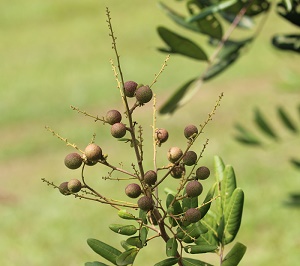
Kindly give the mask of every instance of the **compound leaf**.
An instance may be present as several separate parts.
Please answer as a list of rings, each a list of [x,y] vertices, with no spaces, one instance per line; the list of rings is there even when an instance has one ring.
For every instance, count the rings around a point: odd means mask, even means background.
[[[92,250],[115,265],[117,265],[116,262],[117,257],[121,254],[122,254],[121,251],[120,251],[105,243],[100,241],[100,240],[90,238],[90,239],[87,240],[88,245],[92,248]]]
[[[247,247],[244,245],[238,242],[237,242],[230,251],[225,257],[222,262],[222,266],[234,266],[238,265],[241,260],[243,257],[246,251]]]
[[[169,47],[169,49],[159,49],[162,51],[172,53],[176,53],[198,60],[203,60],[207,62],[208,58],[206,54],[202,48],[201,48],[196,44],[190,40],[167,29],[167,28],[161,26],[157,28],[158,33],[160,36]]]
[[[224,235],[224,244],[227,244],[233,241],[238,232],[241,222],[243,209],[244,199],[244,193],[242,189],[240,188],[236,188],[233,193],[232,195],[229,203],[225,210],[224,216],[225,220]]]

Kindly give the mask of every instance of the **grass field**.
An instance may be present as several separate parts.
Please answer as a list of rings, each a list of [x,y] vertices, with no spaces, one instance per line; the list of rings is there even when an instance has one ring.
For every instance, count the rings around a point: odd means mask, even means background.
[[[91,237],[101,239],[117,247],[122,238],[110,233],[107,224],[120,222],[112,208],[63,196],[40,181],[43,177],[58,184],[66,180],[80,177],[80,171],[69,171],[63,164],[64,156],[73,150],[44,129],[46,124],[83,149],[91,140],[93,133],[97,133],[96,140],[112,158],[121,159],[124,165],[129,165],[131,156],[122,144],[109,137],[109,129],[71,110],[70,104],[100,116],[110,109],[122,107],[109,59],[114,57],[106,23],[105,6],[110,8],[122,63],[125,80],[133,79],[143,83],[151,83],[166,57],[155,49],[163,45],[154,30],[159,25],[174,26],[158,8],[155,1],[127,1],[63,0],[59,1],[14,0],[0,2],[1,57],[0,66],[0,128],[1,132],[0,145],[0,214],[0,265],[7,266],[12,265],[23,266],[82,265],[87,261],[97,260],[98,256],[89,249],[85,241]],[[295,108],[299,103],[299,59],[296,55],[279,53],[271,48],[270,37],[277,32],[294,31],[290,25],[271,15],[259,37],[242,59],[221,76],[206,84],[192,101],[168,119],[158,117],[158,127],[167,127],[170,133],[169,143],[161,149],[162,154],[166,153],[169,145],[184,145],[182,131],[186,124],[203,123],[221,92],[225,95],[214,119],[205,131],[202,139],[210,138],[202,163],[211,167],[213,155],[220,155],[226,163],[234,166],[240,187],[245,191],[245,204],[242,224],[237,240],[247,245],[248,250],[240,265],[270,266],[296,266],[300,258],[300,242],[299,231],[300,209],[287,207],[283,204],[290,192],[299,192],[300,182],[299,173],[286,162],[289,155],[299,155],[299,139],[293,137],[277,125],[283,140],[278,145],[271,142],[263,149],[247,148],[235,142],[233,124],[238,121],[252,128],[252,111],[257,105],[272,118],[278,105],[284,105],[299,122]],[[171,94],[172,90],[201,71],[206,65],[173,55],[154,89],[160,105]],[[100,178],[108,172],[100,167],[88,169],[87,176],[102,190],[114,194],[123,193],[122,184],[119,192],[114,183],[104,181]],[[153,253],[157,256],[157,261],[164,256],[164,248],[154,241],[137,259],[136,265],[152,266]],[[137,115],[144,126],[146,139],[150,137],[152,113],[150,105]],[[212,255],[203,255],[202,259],[217,263]],[[151,153],[147,165],[151,167]],[[206,189],[213,183],[209,180]]]

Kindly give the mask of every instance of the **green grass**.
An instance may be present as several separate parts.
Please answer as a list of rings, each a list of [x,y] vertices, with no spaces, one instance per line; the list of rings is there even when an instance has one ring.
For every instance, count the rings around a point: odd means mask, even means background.
[[[155,1],[110,1],[43,1],[31,0],[27,1],[6,1],[0,4],[0,28],[1,32],[0,53],[1,140],[0,167],[1,174],[0,203],[1,220],[0,225],[0,265],[36,266],[43,265],[82,265],[86,261],[98,260],[98,256],[91,251],[85,242],[87,238],[94,237],[117,246],[123,238],[109,232],[108,223],[120,222],[112,208],[63,196],[40,181],[43,177],[58,183],[80,176],[80,172],[66,169],[63,163],[64,156],[73,150],[44,129],[48,125],[83,149],[91,140],[93,133],[97,133],[96,140],[116,163],[121,159],[125,167],[130,167],[130,156],[122,144],[109,137],[109,129],[71,110],[70,104],[102,117],[109,108],[122,108],[109,60],[114,57],[105,17],[105,7],[110,6],[125,79],[133,79],[143,83],[151,83],[166,57],[155,50],[162,44],[155,31],[157,25],[174,26],[157,7]],[[225,93],[221,106],[201,140],[211,139],[202,162],[211,167],[214,154],[221,156],[225,162],[234,166],[238,180],[238,185],[244,189],[246,197],[242,225],[237,240],[247,245],[249,249],[240,265],[297,265],[299,258],[298,222],[300,217],[299,209],[288,208],[283,204],[289,192],[299,191],[299,173],[290,167],[286,159],[289,155],[298,155],[299,140],[286,135],[290,140],[277,145],[271,144],[264,149],[246,148],[233,141],[233,122],[251,123],[253,106],[259,106],[273,118],[276,104],[284,104],[297,119],[298,94],[284,89],[299,86],[299,59],[289,54],[282,54],[270,48],[269,40],[273,33],[292,30],[288,23],[276,21],[272,15],[259,38],[241,60],[224,74],[204,86],[195,99],[168,119],[158,117],[157,127],[167,127],[171,135],[168,143],[162,146],[160,156],[162,163],[166,162],[164,156],[170,145],[184,146],[185,141],[181,133],[186,124],[203,122],[221,92]],[[204,69],[203,64],[173,55],[154,89],[158,96],[158,105],[163,103],[175,88]],[[101,167],[88,169],[87,176],[100,190],[123,195],[122,183],[116,191],[115,184],[101,179],[107,173],[107,169]],[[157,259],[162,258],[164,251],[156,239],[138,258],[136,265],[152,265],[153,254],[157,254]],[[151,104],[138,114],[144,127],[146,141],[151,137]],[[152,163],[152,154],[146,154],[146,166],[150,168]],[[207,180],[206,190],[212,184],[213,180]],[[212,263],[217,263],[211,255],[207,255]],[[176,188],[171,179],[167,185]],[[286,134],[276,125],[281,134]]]

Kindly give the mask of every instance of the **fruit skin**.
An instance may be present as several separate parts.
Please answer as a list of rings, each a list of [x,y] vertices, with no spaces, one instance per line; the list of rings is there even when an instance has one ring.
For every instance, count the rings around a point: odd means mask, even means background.
[[[183,163],[188,166],[191,166],[195,164],[197,160],[197,154],[193,151],[187,151],[183,158]]]
[[[69,191],[73,193],[76,193],[80,191],[82,187],[82,186],[81,182],[77,179],[72,179],[69,181],[67,186]]]
[[[154,206],[153,201],[150,197],[146,196],[144,196],[140,198],[139,199],[137,203],[139,208],[144,211],[148,211],[152,209],[153,209]]]
[[[186,193],[188,196],[189,197],[195,197],[199,196],[202,192],[203,191],[203,187],[201,183],[195,180],[188,182],[186,186]]]
[[[126,134],[126,126],[122,123],[116,123],[112,125],[111,130],[111,135],[116,138],[121,138],[125,136]]]
[[[149,185],[154,185],[157,180],[157,173],[154,171],[152,170],[150,170],[146,172],[144,176],[144,182]]]
[[[185,127],[184,132],[184,136],[188,139],[193,138],[194,135],[198,134],[198,128],[194,125],[189,125]]]
[[[173,178],[178,179],[182,177],[184,175],[185,171],[185,167],[182,165],[178,165],[174,166],[174,167],[170,173]]]
[[[140,196],[142,191],[140,186],[139,185],[135,183],[130,183],[132,184],[127,185],[125,189],[125,193],[128,197],[132,198],[136,198]]]
[[[138,85],[136,82],[132,81],[126,81],[124,84],[124,92],[125,96],[129,97],[131,97],[129,98],[134,97],[136,89],[137,89],[137,85]]]
[[[196,178],[201,180],[205,180],[206,179],[210,176],[210,172],[209,168],[205,167],[206,166],[203,166],[199,167],[196,171]]]
[[[180,148],[176,147],[171,147],[168,152],[168,160],[173,163],[177,162],[179,159],[183,154],[182,150]]]
[[[166,129],[160,128],[162,129],[157,129],[155,132],[156,136],[155,134],[155,139],[158,143],[159,145],[167,141],[169,136],[168,131]]]
[[[135,93],[135,96],[137,100],[140,104],[144,104],[148,102],[152,99],[153,95],[153,93],[149,86],[147,84],[146,86],[142,86],[137,89]]]
[[[189,209],[185,212],[185,213],[184,217],[187,222],[194,223],[198,222],[201,218],[201,214],[199,210],[195,208],[191,208]]]
[[[75,169],[79,168],[82,164],[83,160],[80,154],[76,153],[71,153],[69,154],[65,157],[64,162],[67,168],[68,167],[70,169]]]
[[[102,157],[102,150],[99,146],[94,143],[91,143],[93,144],[89,144],[85,149],[85,153],[84,151],[86,157],[88,161],[94,162],[100,160]]]
[[[68,182],[64,182],[60,184],[58,188],[61,194],[65,195],[66,196],[71,194],[68,188]]]
[[[113,124],[121,122],[122,118],[122,116],[120,112],[116,110],[109,110],[106,114],[106,116],[105,121],[109,123],[110,125],[114,125]]]

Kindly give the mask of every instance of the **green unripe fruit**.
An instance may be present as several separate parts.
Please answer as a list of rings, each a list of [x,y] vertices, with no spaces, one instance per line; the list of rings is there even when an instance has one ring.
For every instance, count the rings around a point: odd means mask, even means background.
[[[102,149],[97,145],[93,143],[91,144],[90,144],[86,147],[84,152],[86,157],[88,161],[94,162],[100,160],[102,157]]]
[[[111,130],[111,135],[116,138],[121,138],[125,136],[126,134],[126,126],[122,123],[116,123],[112,125]]]
[[[149,185],[154,185],[157,180],[157,173],[154,171],[152,170],[150,170],[146,172],[144,176],[144,182]]]
[[[124,92],[125,96],[130,97],[134,97],[136,89],[137,89],[137,85],[138,85],[136,82],[132,81],[126,81],[124,84]]]
[[[182,165],[176,165],[172,170],[170,173],[173,178],[178,179],[182,177],[185,173],[185,167]]]
[[[189,125],[185,127],[184,132],[184,136],[188,139],[193,138],[197,133],[198,135],[198,128],[194,125]]]
[[[150,197],[146,196],[144,196],[140,198],[137,203],[139,208],[144,211],[148,211],[152,209],[153,209],[154,206],[153,201]]]
[[[177,162],[183,154],[182,150],[180,148],[176,147],[171,147],[168,152],[168,160],[173,163]]]
[[[147,103],[148,102],[152,99],[153,93],[149,86],[145,85],[147,86],[142,86],[137,89],[135,94],[137,101],[141,104]]]
[[[122,116],[120,112],[116,110],[109,110],[106,114],[106,116],[105,121],[109,123],[111,125],[116,124],[114,123],[118,123],[122,120]]]
[[[191,208],[189,209],[185,212],[185,213],[184,217],[187,222],[194,223],[198,222],[201,218],[201,214],[199,210],[195,208]]]
[[[64,162],[67,168],[68,167],[70,169],[75,169],[79,168],[82,164],[82,160],[83,162],[81,155],[77,153],[71,153],[69,154],[65,157]]]
[[[183,158],[183,163],[188,166],[191,166],[195,164],[197,160],[197,154],[193,151],[187,151]]]
[[[155,140],[159,143],[157,144],[161,144],[167,141],[169,136],[168,131],[165,129],[164,129],[160,128],[162,129],[157,129],[155,132]]]
[[[210,172],[209,168],[205,167],[206,166],[203,166],[199,167],[196,171],[196,178],[201,180],[205,180],[206,179],[210,176]]]
[[[187,183],[186,188],[186,193],[188,196],[189,197],[195,197],[199,196],[202,192],[203,191],[203,187],[202,184],[195,180],[194,180]]]
[[[71,179],[68,183],[68,185],[67,186],[69,191],[73,193],[76,193],[80,191],[82,187],[81,182],[77,179]]]
[[[71,194],[68,188],[68,182],[64,182],[60,184],[58,188],[61,194],[65,195],[66,196]]]
[[[137,184],[136,183],[132,183],[132,184],[127,185],[125,189],[125,193],[128,197],[132,198],[136,198],[140,196],[142,191],[140,186]]]

